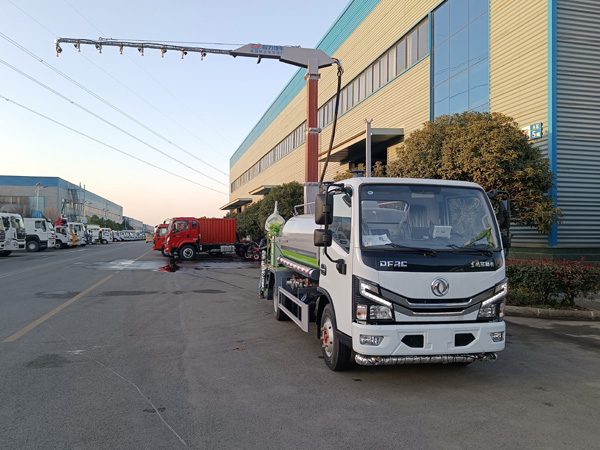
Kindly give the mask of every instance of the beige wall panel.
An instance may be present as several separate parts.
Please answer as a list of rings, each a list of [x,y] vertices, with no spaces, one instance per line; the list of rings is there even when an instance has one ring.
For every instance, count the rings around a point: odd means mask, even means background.
[[[340,47],[333,56],[341,60],[344,70],[342,87],[355,77],[421,20],[436,6],[440,3],[440,0],[383,0],[371,13],[346,41]],[[335,69],[323,69],[320,83],[319,94],[320,102],[322,103],[334,96],[337,86],[337,78]]]
[[[337,125],[334,147],[360,133],[365,131],[365,119],[373,119],[372,128],[403,128],[406,137],[416,129],[421,128],[423,123],[429,119],[429,58],[426,58],[392,82],[369,97],[340,118]],[[321,144],[320,153],[326,153],[331,136],[332,125],[328,125],[321,133]]]
[[[336,144],[364,130],[365,117],[374,118],[374,127],[403,127],[407,131],[415,129],[428,119],[429,109],[429,63],[426,59],[356,107],[340,119],[336,133]],[[383,0],[339,49],[333,56],[341,60],[344,70],[342,88],[405,34],[439,4],[440,0],[411,0],[407,1]],[[230,181],[235,180],[306,119],[306,89],[303,89],[235,164],[230,170]],[[282,179],[289,175],[301,182],[304,178],[304,147],[298,149],[257,177],[230,194],[230,199],[248,196],[246,192],[264,184],[280,184],[269,180]],[[319,85],[319,106],[334,96],[337,86],[337,72],[335,67],[321,69]],[[320,153],[327,151],[332,126],[328,125],[321,135]],[[399,103],[407,111],[406,116],[397,112]],[[327,170],[339,170],[339,164],[335,164]]]
[[[503,113],[512,117],[522,126],[539,122],[548,123],[548,2],[544,0],[528,0],[526,8],[521,2],[511,0],[492,0],[490,14],[490,111]]]

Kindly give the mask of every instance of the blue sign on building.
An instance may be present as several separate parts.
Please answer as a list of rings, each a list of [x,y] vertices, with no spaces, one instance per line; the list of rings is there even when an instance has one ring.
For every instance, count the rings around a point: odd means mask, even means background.
[[[543,124],[541,123],[536,123],[522,128],[522,130],[527,137],[531,140],[538,139],[542,137],[543,135]]]

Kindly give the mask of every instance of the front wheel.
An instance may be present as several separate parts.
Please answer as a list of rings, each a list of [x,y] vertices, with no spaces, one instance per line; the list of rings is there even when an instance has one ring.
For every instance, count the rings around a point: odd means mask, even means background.
[[[27,251],[30,252],[35,252],[39,251],[39,244],[37,241],[33,240],[32,240],[28,242],[27,243]]]
[[[56,242],[55,246],[53,247],[58,250],[58,249],[62,249],[63,248],[63,244],[60,242]]]
[[[184,245],[184,246],[180,248],[178,253],[179,253],[180,258],[185,261],[189,261],[193,259],[196,253],[194,247],[191,245]]]
[[[324,360],[328,367],[334,371],[341,371],[346,370],[350,367],[351,359],[351,349],[346,346],[336,337],[337,329],[334,312],[331,304],[327,304],[323,311],[321,319],[321,336]]]

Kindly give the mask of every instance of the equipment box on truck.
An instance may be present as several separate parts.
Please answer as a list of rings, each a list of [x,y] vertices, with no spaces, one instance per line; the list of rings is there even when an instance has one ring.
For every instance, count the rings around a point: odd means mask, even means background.
[[[308,332],[310,322],[315,320],[317,336],[321,339],[325,362],[334,371],[348,368],[352,356],[360,365],[380,365],[426,363],[450,363],[467,364],[475,360],[493,360],[505,345],[504,303],[507,291],[503,245],[510,246],[508,200],[495,201],[502,228],[507,230],[502,234],[490,199],[478,184],[453,181],[382,178],[355,178],[326,186],[326,194],[316,195],[315,215],[300,215],[287,220],[280,233],[271,233],[262,272],[261,285],[266,297],[272,300],[275,316],[279,321],[289,317],[304,330]]]

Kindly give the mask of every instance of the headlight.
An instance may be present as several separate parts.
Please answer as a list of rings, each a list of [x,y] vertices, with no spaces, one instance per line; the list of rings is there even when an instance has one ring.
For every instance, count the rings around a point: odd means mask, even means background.
[[[492,297],[482,302],[478,315],[478,319],[487,319],[500,318],[504,317],[505,299],[508,292],[508,286],[507,279],[495,286],[494,294]]]
[[[368,283],[364,281],[360,280],[359,283],[359,289],[360,295],[366,298],[389,308],[392,308],[392,304],[388,301],[381,298],[379,294],[379,290],[378,286]]]
[[[355,315],[357,320],[363,322],[370,321],[389,321],[394,319],[392,303],[382,298],[378,286],[363,280],[357,280],[358,284],[358,292],[359,296],[355,296]]]

